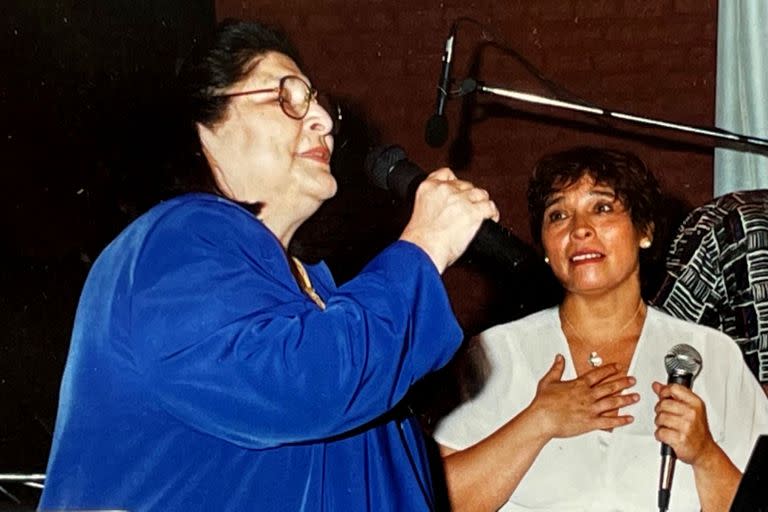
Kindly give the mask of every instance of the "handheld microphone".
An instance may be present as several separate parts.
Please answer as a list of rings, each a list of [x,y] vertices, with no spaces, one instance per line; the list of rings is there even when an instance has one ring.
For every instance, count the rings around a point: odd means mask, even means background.
[[[455,22],[451,27],[448,37],[446,40],[442,63],[441,73],[438,81],[435,112],[429,119],[425,128],[425,140],[429,146],[437,148],[443,145],[447,139],[448,133],[448,127],[447,120],[444,114],[451,78],[450,78],[456,27]]]
[[[668,374],[668,384],[676,383],[691,389],[693,380],[701,370],[702,362],[701,356],[697,350],[686,344],[678,344],[671,348],[664,358],[665,367]],[[661,443],[661,464],[658,494],[658,504],[660,512],[665,512],[668,508],[670,499],[672,482],[674,474],[675,463],[677,458],[672,448],[665,443]]]
[[[365,171],[372,183],[380,188],[388,190],[401,199],[412,201],[418,186],[428,176],[419,166],[407,159],[405,151],[397,145],[375,147],[367,156],[365,162]],[[523,264],[536,261],[535,251],[508,230],[497,223],[487,219],[484,220],[468,249],[501,265],[508,270],[515,270]]]

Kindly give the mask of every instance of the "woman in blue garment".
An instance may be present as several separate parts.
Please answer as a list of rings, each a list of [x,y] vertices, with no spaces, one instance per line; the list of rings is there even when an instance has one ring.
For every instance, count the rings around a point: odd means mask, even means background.
[[[434,499],[423,442],[415,421],[391,412],[415,381],[448,362],[462,338],[439,275],[461,255],[482,221],[499,215],[488,194],[443,168],[431,173],[418,189],[412,215],[399,240],[380,253],[357,277],[337,288],[324,264],[305,266],[286,252],[294,232],[337,190],[329,165],[333,144],[331,116],[316,102],[316,91],[300,68],[295,51],[281,35],[257,23],[227,22],[220,25],[211,41],[186,63],[181,75],[203,167],[178,175],[199,190],[160,203],[130,225],[100,255],[87,278],[78,309],[60,395],[60,405],[40,509],[123,509],[136,511],[251,510],[428,510]]]

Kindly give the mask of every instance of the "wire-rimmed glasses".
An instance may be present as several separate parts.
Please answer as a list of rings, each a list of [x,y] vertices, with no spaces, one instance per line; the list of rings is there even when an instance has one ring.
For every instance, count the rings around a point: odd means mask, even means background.
[[[228,98],[263,93],[278,93],[277,101],[285,115],[296,120],[304,119],[309,111],[312,101],[317,101],[329,114],[333,123],[332,134],[338,133],[341,116],[341,110],[325,95],[320,94],[303,79],[295,75],[287,75],[281,78],[277,87],[242,91],[240,92],[220,94],[214,96],[220,98]]]

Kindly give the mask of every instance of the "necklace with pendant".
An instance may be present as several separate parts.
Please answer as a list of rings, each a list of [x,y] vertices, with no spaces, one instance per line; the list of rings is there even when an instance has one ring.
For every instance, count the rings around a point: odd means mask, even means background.
[[[631,318],[619,330],[616,334],[614,339],[609,341],[610,345],[634,322],[645,303],[641,300],[638,304],[638,306]],[[576,337],[582,344],[586,345],[586,343],[580,332],[575,327],[571,322],[565,313],[562,309],[560,310],[563,319]],[[603,362],[603,358],[599,355],[597,351],[590,351],[587,361],[589,365],[593,368],[601,366]]]
[[[587,359],[587,360],[591,367],[595,368],[602,365],[603,361],[603,360],[596,351],[592,351]]]

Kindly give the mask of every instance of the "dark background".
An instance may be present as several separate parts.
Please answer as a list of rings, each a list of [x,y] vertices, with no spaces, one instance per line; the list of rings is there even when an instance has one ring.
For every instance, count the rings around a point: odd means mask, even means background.
[[[550,96],[553,91],[514,55],[520,54],[542,73],[577,97],[614,109],[703,126],[713,125],[717,2],[713,0],[511,0],[505,2],[442,0],[216,0],[5,0],[0,8],[3,69],[0,79],[0,143],[5,189],[2,213],[0,284],[0,472],[44,472],[55,416],[58,388],[80,288],[92,261],[111,238],[150,203],[172,128],[169,92],[175,68],[194,40],[225,16],[265,20],[284,27],[298,47],[317,86],[341,98],[347,106],[345,134],[333,161],[340,191],[298,235],[294,249],[309,259],[326,258],[340,281],[349,277],[375,252],[397,236],[408,210],[368,184],[359,167],[369,145],[384,142],[401,144],[414,160],[429,170],[448,163],[462,176],[490,190],[502,212],[502,223],[530,242],[523,194],[532,165],[542,154],[585,143],[635,150],[659,176],[671,199],[670,223],[674,225],[683,211],[712,197],[712,150],[704,141],[623,125],[608,126],[584,116],[484,98],[449,102],[450,141],[443,148],[431,149],[423,141],[424,123],[432,111],[444,40],[452,21],[470,16],[495,34],[497,45],[482,44],[482,30],[472,21],[459,24],[453,74],[458,80],[469,75],[493,84]],[[475,259],[450,269],[444,277],[457,313],[468,334],[538,306],[537,284]],[[12,484],[3,486],[22,500],[34,501],[37,492]],[[13,501],[0,495],[0,508]]]
[[[145,190],[151,186],[156,165],[162,154],[168,120],[164,107],[179,55],[186,53],[194,38],[214,24],[214,5],[209,1],[137,0],[4,0],[2,7],[0,43],[3,67],[0,83],[0,147],[3,181],[0,287],[0,472],[44,472],[55,416],[59,385],[79,291],[93,259],[144,205]],[[39,493],[14,484],[0,484],[22,501],[35,499]],[[0,493],[0,506],[14,500]]]

